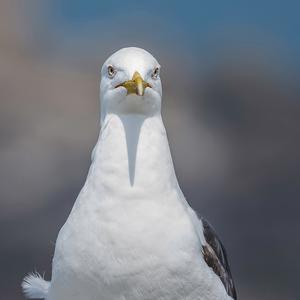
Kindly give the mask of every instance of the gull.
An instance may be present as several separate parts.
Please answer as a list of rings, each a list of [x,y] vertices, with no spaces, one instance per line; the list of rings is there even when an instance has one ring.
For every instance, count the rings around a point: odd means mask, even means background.
[[[205,219],[199,218],[187,202],[179,186],[174,169],[165,128],[161,117],[162,87],[160,76],[160,65],[151,54],[141,48],[129,47],[117,51],[106,60],[101,71],[100,95],[101,105],[101,128],[98,140],[92,152],[92,161],[85,184],[79,194],[67,220],[61,229],[57,238],[52,266],[52,278],[50,283],[37,273],[33,273],[25,277],[22,285],[25,295],[29,298],[43,298],[49,300],[222,300],[237,299],[236,293],[225,250],[214,230]]]

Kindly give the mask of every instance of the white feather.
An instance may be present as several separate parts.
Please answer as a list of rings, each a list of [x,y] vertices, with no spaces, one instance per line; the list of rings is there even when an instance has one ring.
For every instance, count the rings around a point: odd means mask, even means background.
[[[27,298],[39,299],[43,299],[47,296],[50,285],[50,282],[46,281],[39,273],[31,273],[25,277],[22,283],[22,288],[24,293]]]

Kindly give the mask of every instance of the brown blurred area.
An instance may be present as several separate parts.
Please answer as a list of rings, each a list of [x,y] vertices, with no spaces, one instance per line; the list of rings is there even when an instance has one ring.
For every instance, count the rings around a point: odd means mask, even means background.
[[[163,67],[164,101],[163,111],[176,169],[182,189],[192,207],[212,223],[224,242],[228,252],[240,299],[289,300],[299,299],[298,275],[300,268],[298,256],[300,249],[299,228],[300,162],[300,105],[299,70],[293,70],[271,56],[272,48],[261,54],[255,47],[247,51],[232,47],[228,53],[212,63],[191,65],[192,59],[188,47],[171,51],[170,44],[154,45],[143,37],[139,45],[154,52]],[[55,39],[37,33],[38,20],[43,18],[41,4],[37,1],[27,3],[14,0],[2,0],[0,4],[0,171],[0,237],[0,281],[1,299],[23,299],[19,285],[26,273],[35,270],[45,273],[45,278],[51,279],[51,263],[57,234],[67,217],[85,179],[90,162],[90,154],[99,132],[99,109],[98,90],[99,72],[101,65],[107,56],[122,46],[123,42],[109,41],[103,46],[100,42],[94,50],[97,54],[90,57],[76,54],[73,59],[59,52],[52,53],[47,47],[57,43]],[[197,60],[202,59],[200,52]]]

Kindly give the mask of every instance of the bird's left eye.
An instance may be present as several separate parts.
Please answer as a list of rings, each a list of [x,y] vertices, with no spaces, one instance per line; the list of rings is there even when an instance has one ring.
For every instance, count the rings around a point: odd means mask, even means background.
[[[153,71],[152,76],[151,76],[153,79],[157,79],[159,76],[160,72],[160,68],[158,67],[156,67]]]
[[[107,67],[108,76],[111,78],[113,78],[116,73],[116,71],[114,67],[110,65]]]

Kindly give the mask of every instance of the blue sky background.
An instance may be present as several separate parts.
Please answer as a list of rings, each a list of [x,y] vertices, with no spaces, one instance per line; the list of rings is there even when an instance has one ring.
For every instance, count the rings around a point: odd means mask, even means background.
[[[292,55],[297,63],[300,49],[300,20],[299,15],[300,5],[299,1],[219,1],[117,1],[103,1],[91,0],[85,1],[72,0],[48,1],[47,16],[50,30],[56,31],[71,32],[79,37],[93,23],[98,22],[102,27],[95,30],[99,33],[98,40],[113,27],[115,38],[134,40],[138,40],[144,29],[150,39],[160,42],[164,41],[175,46],[182,43],[188,48],[196,52],[200,50],[208,43],[225,35],[228,38],[239,38],[241,42],[248,43],[254,42],[256,37],[259,43],[265,42],[284,49],[287,55]]]

